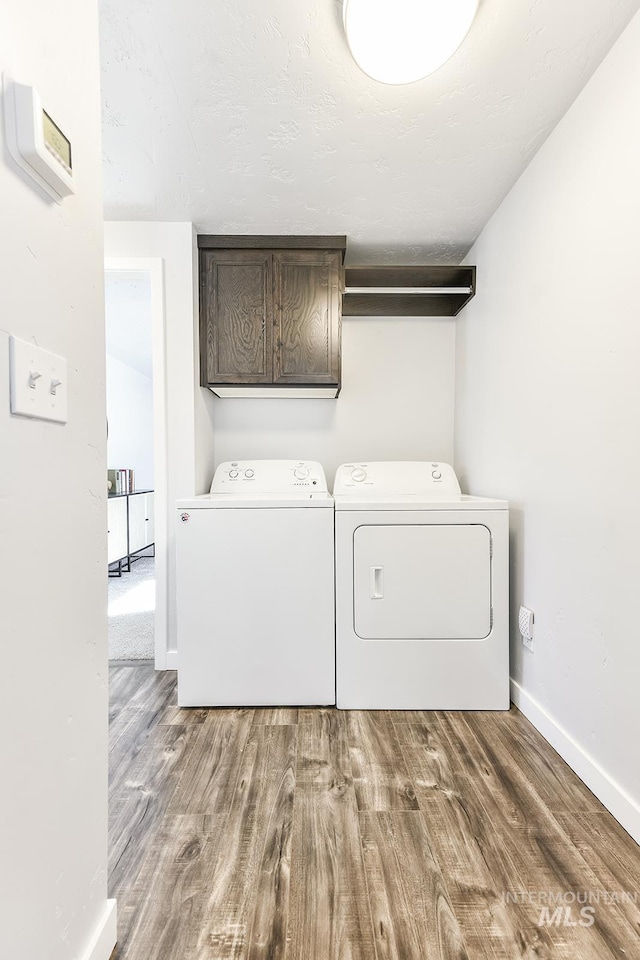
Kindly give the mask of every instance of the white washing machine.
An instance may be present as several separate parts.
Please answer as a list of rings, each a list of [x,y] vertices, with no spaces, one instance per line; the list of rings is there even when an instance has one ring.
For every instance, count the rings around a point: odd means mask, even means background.
[[[209,495],[178,501],[177,550],[178,703],[182,706],[304,705],[335,704],[334,529],[333,503],[321,465],[313,461],[230,461],[217,467]]]
[[[509,706],[508,581],[508,502],[462,495],[453,469],[448,464],[427,462],[349,463],[338,468],[334,486],[336,536],[336,635],[337,707],[349,709],[441,709],[508,710]]]

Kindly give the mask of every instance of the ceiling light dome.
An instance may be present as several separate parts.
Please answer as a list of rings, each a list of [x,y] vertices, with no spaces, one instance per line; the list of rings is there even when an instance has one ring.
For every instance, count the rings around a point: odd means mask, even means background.
[[[374,79],[387,84],[406,84],[422,79],[437,70],[457,49],[468,32],[477,11],[478,0],[343,0],[343,14],[345,30],[352,55],[361,69]]]

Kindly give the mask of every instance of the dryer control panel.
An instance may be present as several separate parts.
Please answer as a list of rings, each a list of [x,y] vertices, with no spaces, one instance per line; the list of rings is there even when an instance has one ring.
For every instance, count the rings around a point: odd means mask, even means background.
[[[345,496],[354,495],[360,497],[383,498],[391,496],[414,497],[418,499],[460,499],[461,492],[458,480],[452,467],[446,463],[426,461],[384,461],[376,462],[343,464],[337,469],[334,487],[334,496]]]
[[[216,469],[209,493],[275,494],[303,492],[307,494],[328,492],[326,478],[321,464],[315,461],[293,460],[249,460],[222,462]]]

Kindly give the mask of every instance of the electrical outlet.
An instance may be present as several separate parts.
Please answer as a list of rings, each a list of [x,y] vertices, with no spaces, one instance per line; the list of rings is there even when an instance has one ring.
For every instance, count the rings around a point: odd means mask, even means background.
[[[533,630],[534,616],[533,611],[523,606],[520,606],[519,613],[519,631],[521,634],[523,644],[533,653]]]

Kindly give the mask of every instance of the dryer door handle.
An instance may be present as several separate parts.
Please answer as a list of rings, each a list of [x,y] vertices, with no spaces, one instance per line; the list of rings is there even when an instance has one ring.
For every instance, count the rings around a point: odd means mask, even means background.
[[[384,595],[383,570],[383,566],[370,566],[370,595],[371,599],[382,599]]]

